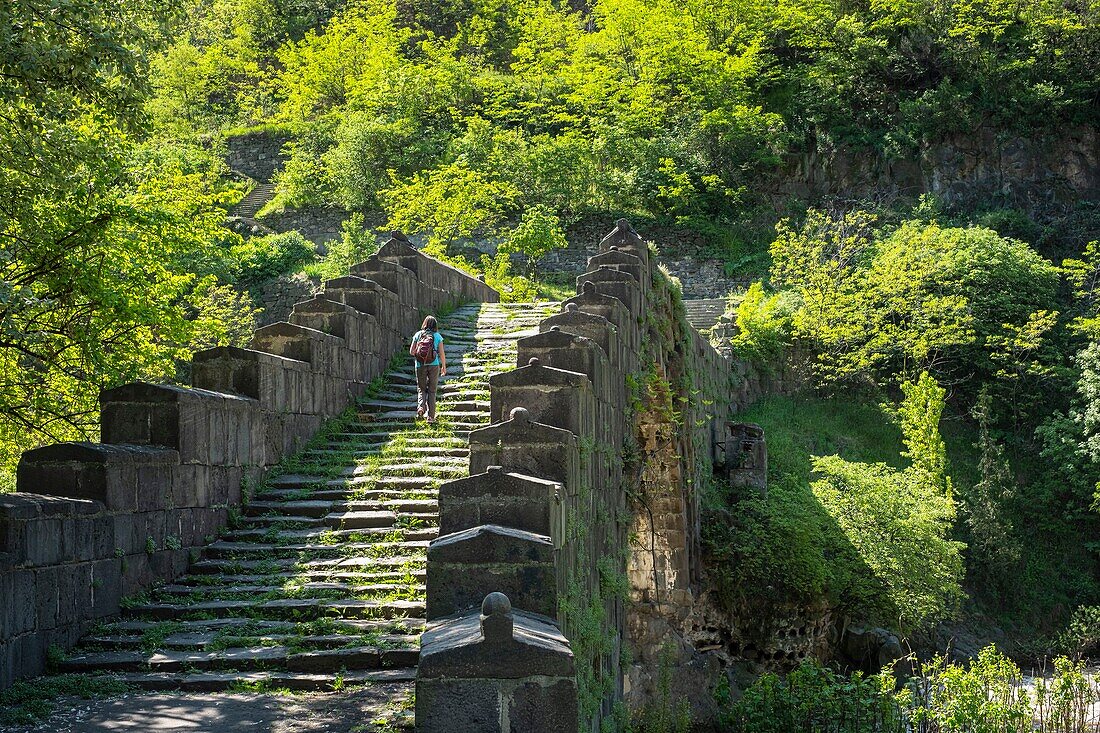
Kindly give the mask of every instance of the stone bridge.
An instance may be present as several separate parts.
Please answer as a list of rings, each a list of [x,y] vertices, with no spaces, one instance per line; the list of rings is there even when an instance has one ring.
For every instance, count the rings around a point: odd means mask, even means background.
[[[420,253],[398,234],[377,253],[294,308],[290,320],[257,329],[249,349],[216,348],[193,355],[192,388],[135,383],[102,393],[102,443],[67,443],[28,451],[18,466],[18,493],[0,496],[0,687],[46,670],[49,657],[65,671],[108,671],[135,685],[156,689],[215,689],[248,680],[301,689],[328,689],[357,680],[416,687],[416,727],[423,731],[593,731],[622,720],[626,710],[660,702],[658,678],[672,667],[675,691],[705,720],[717,664],[691,642],[702,578],[699,491],[726,450],[732,383],[731,365],[688,323],[678,293],[631,225],[620,219],[577,281],[577,295],[561,304],[499,304],[499,294],[472,277]],[[452,373],[441,387],[441,425],[416,427],[411,409],[415,385],[404,344],[426,312],[441,314]]]

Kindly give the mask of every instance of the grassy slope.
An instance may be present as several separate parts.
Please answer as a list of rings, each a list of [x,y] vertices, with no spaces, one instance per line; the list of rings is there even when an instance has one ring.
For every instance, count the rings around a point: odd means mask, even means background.
[[[844,587],[844,572],[825,554],[823,571],[821,555],[811,552],[817,543],[828,545],[831,530],[823,520],[810,488],[812,457],[836,454],[851,461],[882,462],[898,468],[905,467],[899,430],[877,404],[856,398],[772,397],[760,401],[737,418],[762,425],[766,432],[769,457],[769,508],[752,519],[764,519],[773,536],[766,539],[740,527],[749,555],[771,553],[770,567],[748,568],[742,581],[757,582],[781,572],[803,580],[802,596],[811,595],[820,581],[827,596]],[[970,623],[980,626],[997,625],[1007,631],[1018,653],[1040,652],[1065,628],[1075,608],[1096,602],[1097,587],[1092,578],[1092,557],[1071,531],[1054,534],[1023,515],[1014,518],[1014,540],[1022,547],[1021,559],[1008,578],[997,581],[968,575],[966,586],[970,600],[966,614]],[[940,428],[948,447],[950,471],[960,503],[980,477],[975,427],[959,418],[946,418]],[[966,542],[965,514],[961,510],[956,535]],[[1021,487],[1024,507],[1028,506],[1028,485]]]

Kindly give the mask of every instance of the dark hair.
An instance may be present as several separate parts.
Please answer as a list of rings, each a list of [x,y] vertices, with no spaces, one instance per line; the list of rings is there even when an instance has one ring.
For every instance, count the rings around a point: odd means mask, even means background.
[[[429,315],[424,318],[422,325],[422,330],[426,330],[434,332],[438,329],[437,319],[433,315]]]

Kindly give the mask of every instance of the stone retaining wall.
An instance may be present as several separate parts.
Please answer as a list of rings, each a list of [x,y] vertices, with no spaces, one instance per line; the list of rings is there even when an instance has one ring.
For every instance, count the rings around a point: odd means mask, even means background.
[[[226,148],[226,161],[231,169],[260,182],[269,182],[275,173],[283,168],[287,157],[283,150],[285,145],[291,138],[289,134],[266,131],[256,131],[227,138],[225,142]]]
[[[134,382],[101,394],[101,443],[63,443],[25,452],[18,467],[18,493],[0,495],[0,688],[44,670],[49,647],[69,648],[98,619],[118,613],[120,599],[185,571],[190,555],[222,531],[230,508],[282,457],[299,449],[328,419],[340,414],[387,365],[427,313],[457,302],[496,302],[499,294],[478,280],[420,253],[400,237],[385,244],[376,255],[354,267],[354,275],[325,282],[321,294],[295,305],[288,320],[258,328],[249,349],[218,347],[193,355],[191,388]]]
[[[638,442],[645,434],[637,420],[648,398],[635,388],[673,363],[690,365],[682,376],[700,385],[703,397],[681,408],[683,419],[673,431],[684,460],[676,458],[680,479],[668,486],[654,516],[669,548],[658,571],[661,594],[688,594],[700,569],[697,476],[711,472],[713,437],[725,423],[729,376],[725,360],[688,325],[680,341],[653,337],[651,317],[655,303],[665,303],[664,313],[678,306],[646,243],[621,220],[577,279],[578,295],[564,303],[562,312],[543,321],[540,334],[518,341],[518,368],[491,379],[491,413],[495,424],[470,434],[470,477],[440,487],[441,534],[428,549],[427,614],[433,664],[418,670],[417,728],[425,732],[464,729],[443,712],[461,710],[460,722],[485,731],[544,731],[545,721],[579,720],[580,730],[599,730],[602,722],[612,718],[624,694],[628,610],[632,602],[627,572],[637,549],[627,540],[639,477],[656,453]],[[574,659],[576,686],[571,694],[543,695],[536,704],[519,705],[502,680],[532,680],[561,670],[562,649],[511,641],[507,660],[500,657],[501,646],[475,630],[479,607],[490,592],[503,592],[515,609],[550,624],[541,636],[560,642]]]

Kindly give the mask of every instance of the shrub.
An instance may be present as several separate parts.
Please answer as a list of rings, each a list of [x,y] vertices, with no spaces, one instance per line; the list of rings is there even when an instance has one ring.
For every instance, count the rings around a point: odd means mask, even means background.
[[[502,302],[527,302],[537,300],[537,289],[534,283],[525,277],[511,274],[511,261],[507,252],[499,251],[492,259],[487,255],[481,255],[481,268],[485,277],[486,284],[500,292]]]
[[[1064,658],[1054,660],[1053,675],[1036,677],[1030,685],[1017,666],[991,645],[966,666],[936,658],[922,665],[897,693],[895,678],[887,671],[868,677],[858,673],[848,678],[814,661],[806,661],[784,679],[770,673],[760,677],[737,702],[730,703],[728,696],[719,695],[721,730],[739,733],[904,733],[911,730],[922,733],[1094,733],[1098,727],[1089,718],[1090,707],[1098,700],[1097,691],[1085,675],[1083,665]]]
[[[736,322],[739,331],[731,343],[739,356],[764,365],[774,364],[786,347],[790,346],[792,335],[792,315],[797,308],[795,295],[789,291],[768,295],[760,282],[754,282],[736,306]]]
[[[341,238],[329,244],[328,252],[316,265],[311,268],[310,273],[326,280],[348,275],[352,266],[363,261],[378,250],[378,243],[373,234],[365,229],[365,220],[362,214],[356,213],[343,223]]]
[[[813,661],[805,661],[784,679],[774,674],[764,674],[747,690],[742,698],[721,712],[720,724],[723,730],[739,733],[855,733],[906,733],[904,712],[892,695],[895,681],[888,673],[866,677],[859,673],[846,677]]]
[[[235,271],[235,280],[240,286],[250,289],[276,277],[298,271],[301,267],[315,259],[314,245],[296,231],[251,238],[232,248],[231,253],[236,262]]]

